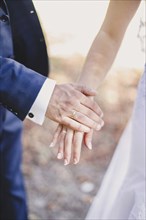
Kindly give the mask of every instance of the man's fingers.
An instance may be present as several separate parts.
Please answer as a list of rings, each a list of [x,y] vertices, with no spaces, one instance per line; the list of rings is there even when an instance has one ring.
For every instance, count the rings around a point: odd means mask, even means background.
[[[104,122],[103,121],[102,117],[98,116],[101,115],[101,114],[100,110],[98,115],[95,113],[95,112],[83,105],[81,105],[76,108],[80,109],[80,112],[92,120],[98,124],[100,124],[102,128]]]
[[[95,121],[98,121],[98,117],[101,117],[102,113],[101,110],[97,104],[90,98],[84,95],[86,91],[87,96],[88,95],[96,95],[96,91],[95,91],[84,86],[73,85],[69,84],[63,85],[56,85],[53,94],[51,98],[47,109],[46,116],[53,120],[70,128],[77,131],[85,132],[89,132],[91,127],[92,128],[96,129],[94,125],[93,126],[93,122],[91,126],[91,120]],[[70,112],[75,110],[85,115],[84,118],[86,117],[90,118],[84,122],[83,117],[79,116],[79,120],[74,120],[69,117]],[[85,109],[86,107],[87,111],[83,110],[83,108]],[[93,114],[97,115],[97,117],[93,116]]]
[[[73,119],[66,116],[66,117],[63,118],[62,123],[63,124],[72,129],[76,131],[85,132],[89,132],[90,130],[90,128],[80,123]]]
[[[88,97],[85,96],[81,101],[80,103],[88,108],[97,114],[98,116],[103,117],[103,113],[98,104],[94,101]]]
[[[73,113],[71,117],[76,121],[81,123],[82,124],[83,124],[88,127],[96,130],[100,130],[104,123],[102,119],[98,116],[96,116],[97,119],[95,120],[99,122],[96,122],[91,119],[85,115],[79,112],[75,111],[73,111]]]

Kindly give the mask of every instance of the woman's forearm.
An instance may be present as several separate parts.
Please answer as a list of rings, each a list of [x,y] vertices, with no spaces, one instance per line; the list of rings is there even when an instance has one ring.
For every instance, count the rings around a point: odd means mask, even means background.
[[[98,87],[103,80],[110,68],[111,67],[120,46],[121,41],[114,41],[108,34],[103,31],[100,31],[93,43],[88,54],[84,65],[80,76],[78,80],[78,82],[79,82],[90,87],[91,85],[94,89],[98,88]]]
[[[125,1],[122,0],[116,1],[111,0],[108,9],[107,13],[101,28],[94,41],[90,49],[86,59],[80,76],[78,80],[81,83],[96,89],[101,83],[111,67],[114,61],[121,44],[123,38],[127,28],[140,3],[140,0],[133,1],[129,0]]]

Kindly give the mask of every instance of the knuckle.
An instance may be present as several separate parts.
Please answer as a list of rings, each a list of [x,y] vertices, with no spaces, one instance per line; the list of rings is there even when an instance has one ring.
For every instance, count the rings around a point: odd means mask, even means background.
[[[61,107],[58,112],[58,119],[61,123],[63,121],[64,117],[64,111]]]
[[[78,119],[80,121],[85,121],[86,120],[86,116],[82,115],[84,114],[78,114],[80,115],[76,115],[76,119]]]
[[[59,124],[66,125],[64,126],[70,125],[71,122],[68,120],[68,115],[70,114],[65,113],[67,114],[62,114],[61,119],[61,123]]]
[[[61,122],[64,123],[65,119],[65,115],[63,113],[60,117]]]
[[[64,122],[64,125],[68,127],[69,129],[71,127],[70,122]]]

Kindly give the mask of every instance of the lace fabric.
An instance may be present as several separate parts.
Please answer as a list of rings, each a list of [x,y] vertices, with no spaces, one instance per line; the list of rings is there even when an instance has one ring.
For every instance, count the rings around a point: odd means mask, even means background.
[[[142,203],[139,205],[136,204],[133,209],[130,215],[129,220],[146,220],[146,205],[144,201],[143,203]]]
[[[145,52],[146,50],[146,43],[145,45],[146,37],[145,31],[146,25],[146,19],[145,21],[142,17],[140,20],[139,28],[137,36],[140,42],[141,50],[143,52]]]

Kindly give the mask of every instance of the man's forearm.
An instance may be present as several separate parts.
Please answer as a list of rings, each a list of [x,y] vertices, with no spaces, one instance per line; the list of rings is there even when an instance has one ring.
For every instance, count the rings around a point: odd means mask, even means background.
[[[53,93],[56,82],[54,80],[47,78],[41,88],[31,108],[28,113],[27,118],[36,123],[40,125],[42,125],[45,119],[45,116],[49,102],[51,98],[52,94]]]

